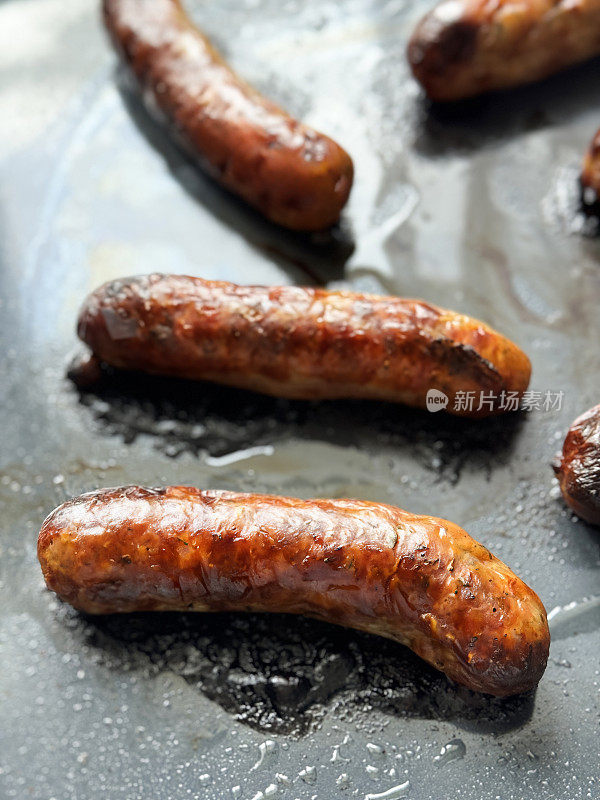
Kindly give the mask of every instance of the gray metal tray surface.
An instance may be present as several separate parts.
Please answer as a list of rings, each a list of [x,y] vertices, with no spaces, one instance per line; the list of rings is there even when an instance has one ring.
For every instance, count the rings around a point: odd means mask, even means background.
[[[572,800],[599,797],[599,533],[571,516],[559,497],[549,464],[573,418],[600,398],[600,246],[577,209],[577,175],[583,151],[600,122],[600,61],[591,62],[541,84],[445,109],[430,108],[407,72],[404,43],[427,2],[255,0],[190,1],[191,12],[244,76],[293,112],[339,140],[355,158],[356,184],[342,224],[328,235],[300,236],[281,233],[204,178],[147,116],[124,79],[102,30],[96,1],[6,0],[0,3],[0,324],[1,328],[0,547],[0,799],[113,800],[408,798],[415,800]],[[275,615],[141,615],[92,619],[76,614],[45,590],[36,555],[36,536],[44,516],[61,501],[88,489],[127,484],[176,484],[310,496],[354,497],[383,501],[455,520],[516,570],[540,595],[551,615],[552,644],[548,669],[535,695],[501,701],[456,688],[400,645],[317,622]],[[350,287],[415,296],[480,317],[518,342],[533,359],[533,391],[563,392],[562,407],[474,422],[374,403],[294,403],[198,384],[113,374],[93,390],[77,390],[65,375],[78,346],[73,326],[84,295],[105,280],[153,270],[254,283],[299,283]]]

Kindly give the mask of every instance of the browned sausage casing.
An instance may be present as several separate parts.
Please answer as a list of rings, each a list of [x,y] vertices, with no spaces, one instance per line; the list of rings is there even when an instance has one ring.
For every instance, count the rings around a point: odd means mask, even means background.
[[[562,2],[550,0],[442,0],[418,25],[408,45],[408,59],[415,76],[432,100],[452,101],[490,91],[508,88],[542,79],[567,67],[600,54],[600,0],[570,0]]]
[[[60,506],[45,520],[38,540],[38,554],[47,586],[74,607],[91,614],[150,610],[193,611],[260,611],[302,614],[388,637],[406,645],[453,680],[476,690],[504,697],[534,688],[543,673],[548,656],[549,636],[545,610],[539,598],[510,569],[456,525],[442,519],[414,515],[388,505],[352,500],[307,500],[176,487],[149,489],[134,486],[90,492]]]
[[[471,410],[457,411],[472,417],[490,414],[488,405],[478,409],[481,391],[499,398],[504,390],[522,393],[529,383],[530,361],[514,344],[477,320],[419,301],[299,287],[248,287],[184,276],[152,275],[114,281],[99,288],[87,298],[79,315],[78,334],[100,360],[117,367],[188,378],[208,380],[282,397],[301,399],[368,398],[402,402],[423,408],[430,387],[445,392],[449,398],[448,409],[452,412],[457,391],[472,391],[478,395]]]
[[[581,177],[582,193],[584,206],[595,213],[600,212],[600,129],[592,141],[585,157]]]
[[[576,514],[589,523],[600,526],[600,405],[597,405],[578,417],[573,423],[568,432],[563,445],[562,454],[558,456],[553,466],[565,501]]]
[[[209,174],[276,223],[291,229],[308,231],[323,229],[336,223],[349,195],[353,177],[353,164],[347,153],[330,138],[298,122],[239,78],[227,65],[205,37],[186,16],[178,0],[104,0],[104,19],[115,45],[141,85],[146,103],[172,123],[181,141],[198,157]]]

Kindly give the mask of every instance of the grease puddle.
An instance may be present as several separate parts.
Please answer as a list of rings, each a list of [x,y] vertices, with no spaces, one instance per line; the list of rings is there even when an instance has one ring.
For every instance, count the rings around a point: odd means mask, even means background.
[[[568,639],[579,634],[589,633],[600,628],[600,596],[592,596],[560,606],[554,607],[548,614],[548,619],[552,640]]]

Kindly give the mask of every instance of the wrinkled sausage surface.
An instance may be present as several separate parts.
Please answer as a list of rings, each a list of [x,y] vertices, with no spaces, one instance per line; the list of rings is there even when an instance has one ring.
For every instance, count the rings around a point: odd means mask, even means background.
[[[410,40],[407,53],[413,73],[431,99],[441,101],[457,100],[494,90],[499,90],[539,80],[570,66],[600,54],[600,0],[491,0],[443,0],[420,21]]]
[[[586,209],[595,214],[600,215],[600,129],[596,134],[589,147],[584,159],[583,168],[581,176],[582,196],[583,204]]]
[[[335,141],[299,122],[257,92],[236,75],[185,14],[179,0],[104,0],[104,19],[116,48],[141,85],[144,99],[149,109],[170,122],[179,139],[200,162],[210,175],[277,224],[296,230],[320,230],[335,224],[347,200],[353,180],[353,166],[350,157]]]
[[[549,636],[545,610],[537,595],[508,568],[458,526],[441,519],[411,514],[388,505],[354,500],[307,500],[176,487],[150,489],[134,486],[90,492],[62,505],[45,520],[38,539],[38,554],[47,586],[76,608],[91,614],[158,610],[286,612],[305,615],[388,637],[404,644],[455,681],[473,689],[502,697],[534,688],[543,673],[548,656]]]
[[[600,405],[597,405],[578,417],[571,426],[564,441],[562,452],[556,459],[553,465],[565,501],[577,515],[591,524],[600,525]]]
[[[490,401],[479,408],[481,392],[495,399],[495,410],[501,402],[502,392],[523,392],[528,384],[531,368],[527,356],[514,344],[479,321],[420,301],[300,287],[245,287],[221,281],[207,281],[192,276],[152,275],[107,282],[86,299],[79,315],[78,334],[100,360],[116,367],[220,383],[283,397],[301,399],[367,398],[401,402],[424,408],[428,389],[435,388],[449,396],[448,410],[453,411],[458,391],[476,393],[472,408],[455,411],[470,417],[490,414]]]

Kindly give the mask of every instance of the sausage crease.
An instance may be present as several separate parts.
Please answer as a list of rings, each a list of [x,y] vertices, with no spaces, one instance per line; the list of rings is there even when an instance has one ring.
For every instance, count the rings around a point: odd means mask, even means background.
[[[300,287],[244,287],[222,281],[207,281],[192,277],[157,274],[114,281],[104,285],[88,296],[79,315],[78,334],[100,360],[112,366],[186,378],[207,380],[282,397],[299,399],[368,398],[401,402],[424,408],[428,389],[439,389],[449,397],[447,409],[466,416],[481,416],[491,413],[492,400],[478,407],[482,396],[495,398],[494,411],[499,407],[503,391],[521,394],[527,387],[531,369],[529,360],[517,346],[479,321],[420,301]],[[477,396],[469,409],[455,402],[458,392],[472,392]]]
[[[593,213],[600,214],[600,129],[592,141],[584,159],[583,169],[581,174],[582,196],[584,206]]]
[[[564,441],[562,452],[555,460],[553,467],[558,479],[564,500],[577,515],[591,524],[600,525],[600,405],[597,405],[578,417],[571,426]]]
[[[539,80],[570,66],[600,54],[600,0],[498,0],[444,0],[421,20],[410,39],[407,54],[413,73],[431,99],[441,101],[452,101],[490,91],[503,89]]]
[[[180,139],[210,175],[276,223],[294,230],[320,230],[335,224],[347,200],[353,180],[353,166],[350,157],[335,141],[299,122],[261,95],[237,76],[185,14],[179,0],[104,0],[104,19],[115,46],[143,88],[143,97],[150,110],[169,120]]]
[[[411,514],[391,506],[355,500],[307,500],[179,487],[152,489],[130,486],[87,493],[60,506],[45,520],[38,539],[38,554],[47,586],[74,607],[90,614],[146,611],[254,611],[302,614],[391,638],[407,646],[454,681],[479,691],[503,697],[529,690],[539,682],[548,657],[549,635],[545,610],[539,598],[510,569],[456,525],[441,519]]]

